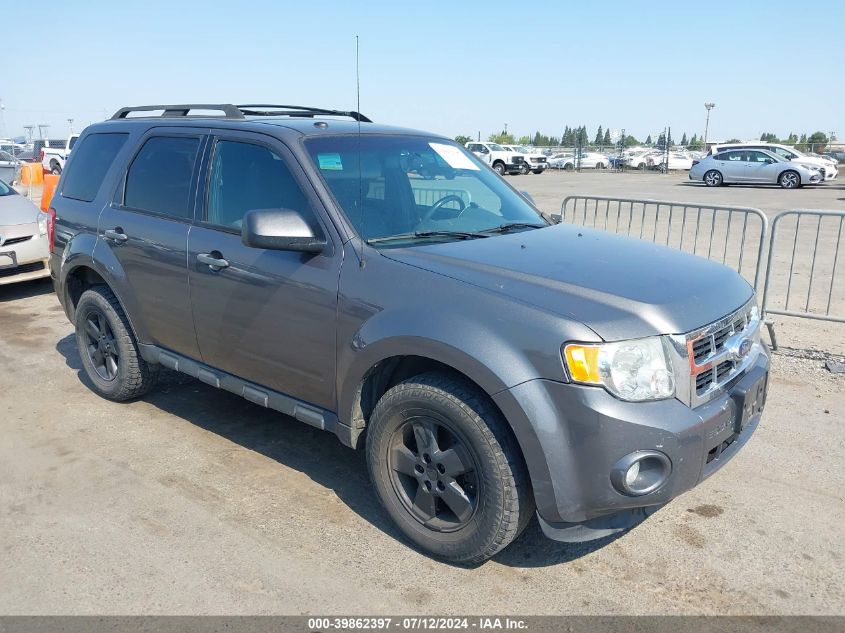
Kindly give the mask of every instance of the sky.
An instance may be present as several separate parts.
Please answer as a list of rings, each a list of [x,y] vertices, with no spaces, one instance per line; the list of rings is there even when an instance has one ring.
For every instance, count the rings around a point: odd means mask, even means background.
[[[360,38],[361,111],[377,122],[421,129],[447,135],[487,136],[504,128],[518,136],[536,132],[559,137],[566,126],[586,125],[591,138],[599,125],[644,139],[670,126],[674,140],[705,132],[705,102],[715,102],[710,118],[709,139],[753,138],[765,133],[836,132],[845,139],[845,84],[842,80],[842,45],[845,3],[839,0],[820,6],[776,0],[710,0],[706,3],[649,1],[553,2],[452,1],[448,2],[349,1],[233,3],[180,1],[108,2],[77,0],[64,3],[6,2],[3,11],[3,51],[20,51],[17,57],[2,56],[0,136],[22,136],[24,124],[49,123],[51,137],[65,137],[71,117],[76,131],[126,105],[173,103],[288,103],[343,109],[356,109],[355,36]]]

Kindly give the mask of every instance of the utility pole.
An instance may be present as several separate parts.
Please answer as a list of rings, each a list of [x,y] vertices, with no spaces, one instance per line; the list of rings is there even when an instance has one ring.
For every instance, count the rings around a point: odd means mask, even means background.
[[[710,111],[715,107],[715,103],[711,102],[705,102],[704,106],[707,112],[706,121],[703,152],[707,152],[707,143],[709,128],[709,123]]]
[[[26,131],[27,137],[27,144],[32,144],[33,140],[33,131],[34,125],[30,124],[29,125],[25,125],[23,126]]]
[[[73,128],[73,124],[74,120],[73,118],[69,118],[67,119],[69,126],[71,136],[74,133]]]

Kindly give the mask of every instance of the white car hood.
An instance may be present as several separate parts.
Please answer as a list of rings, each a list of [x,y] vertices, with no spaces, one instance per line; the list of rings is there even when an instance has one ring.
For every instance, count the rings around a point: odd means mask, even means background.
[[[0,227],[35,223],[41,210],[29,200],[23,196],[19,195],[7,195],[5,196],[0,196]]]

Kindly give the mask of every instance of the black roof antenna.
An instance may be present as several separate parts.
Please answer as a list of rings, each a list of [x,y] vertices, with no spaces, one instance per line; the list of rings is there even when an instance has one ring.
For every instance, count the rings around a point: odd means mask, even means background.
[[[361,140],[361,120],[359,116],[357,120],[358,133],[357,137],[358,149],[359,193],[359,208],[361,215],[360,244],[360,268],[364,268],[366,264],[365,253],[365,218],[363,200],[363,178]],[[355,35],[356,45],[356,111],[360,113],[360,87],[359,52],[359,36]]]

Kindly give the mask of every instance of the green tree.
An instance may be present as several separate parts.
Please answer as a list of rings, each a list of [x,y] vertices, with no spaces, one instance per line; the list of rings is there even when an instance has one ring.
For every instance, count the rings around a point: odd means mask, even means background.
[[[635,137],[632,135],[627,135],[625,139],[625,143],[626,147],[628,147],[635,146],[640,144],[640,141]]]
[[[794,145],[799,142],[798,141],[798,137],[795,133],[791,132],[790,133],[784,143],[790,145]]]
[[[458,143],[462,145],[464,145],[469,142],[471,142],[474,140],[472,137],[464,135],[457,135],[454,140]]]
[[[522,145],[526,145],[531,143],[531,138],[526,135],[525,135],[518,137],[517,144]]]
[[[653,144],[653,143],[652,139],[650,135],[648,135],[646,140],[645,141],[645,145],[650,146]]]
[[[595,135],[594,145],[598,146],[603,144],[604,137],[603,130],[602,126],[600,125],[597,130],[596,137]]]
[[[696,134],[694,134],[688,145],[688,148],[693,151],[698,151],[703,150],[703,143],[702,139],[699,139]]]
[[[561,142],[563,146],[572,146],[575,144],[574,137],[572,129],[568,126],[566,126]]]
[[[807,142],[809,146],[809,151],[819,153],[823,151],[829,141],[827,135],[820,131],[816,131],[807,138]]]
[[[685,146],[684,147],[688,145],[688,141],[687,137],[686,132],[684,132],[681,141],[681,146]]]
[[[608,146],[612,144],[611,134],[609,129],[608,128],[605,132],[603,141],[603,145]]]
[[[488,137],[488,141],[501,144],[514,144],[514,136],[511,134],[503,131],[497,134],[492,134]]]

